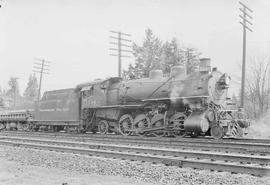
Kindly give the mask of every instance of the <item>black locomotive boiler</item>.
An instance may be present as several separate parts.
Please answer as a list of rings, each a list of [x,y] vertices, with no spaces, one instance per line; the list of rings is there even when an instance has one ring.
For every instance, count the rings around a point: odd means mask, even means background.
[[[92,82],[80,84],[75,88],[51,91],[45,92],[39,104],[35,106],[32,110],[10,111],[1,112],[0,116],[1,128],[6,129],[39,130],[52,130],[57,131],[61,130],[87,132],[85,131],[98,132],[102,134],[113,133],[119,133],[123,135],[143,135],[166,136],[187,136],[210,135],[216,138],[221,138],[226,135],[227,136],[238,137],[243,135],[243,129],[248,126],[247,122],[243,119],[243,113],[241,109],[231,110],[227,110],[227,92],[229,87],[230,77],[226,74],[221,72],[214,67],[211,71],[210,59],[206,58],[200,60],[199,70],[187,75],[185,66],[176,66],[172,67],[169,77],[164,77],[161,70],[151,70],[148,78],[125,81],[118,77],[109,78],[104,80],[96,80]],[[17,115],[19,113],[21,117]]]

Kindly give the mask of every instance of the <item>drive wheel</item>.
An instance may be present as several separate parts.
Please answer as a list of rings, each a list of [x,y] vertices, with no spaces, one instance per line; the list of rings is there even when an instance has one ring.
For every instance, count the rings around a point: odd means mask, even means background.
[[[151,120],[151,124],[152,128],[155,128],[164,127],[164,115],[162,114],[158,114],[154,116]],[[158,130],[152,132],[155,137],[161,137],[165,136],[167,132],[163,129],[165,128],[160,128],[162,129]]]
[[[150,119],[144,114],[139,114],[134,118],[132,127],[135,131],[137,135],[141,136],[145,136],[147,133],[142,130],[145,129],[149,127],[150,125]]]
[[[105,120],[101,120],[100,122],[99,120],[98,127],[98,132],[103,135],[106,135],[104,134],[108,133],[109,129],[109,125],[107,121]]]
[[[221,139],[224,135],[224,131],[223,127],[217,125],[213,125],[211,128],[211,132],[210,130],[211,134],[211,137],[212,135],[214,139]]]
[[[164,137],[166,135],[166,131],[162,130],[157,131],[153,132],[153,135],[156,137]]]
[[[119,131],[122,135],[126,136],[131,135],[132,131],[131,132],[133,121],[133,119],[131,115],[130,114],[126,114],[122,116],[121,117],[119,121]]]

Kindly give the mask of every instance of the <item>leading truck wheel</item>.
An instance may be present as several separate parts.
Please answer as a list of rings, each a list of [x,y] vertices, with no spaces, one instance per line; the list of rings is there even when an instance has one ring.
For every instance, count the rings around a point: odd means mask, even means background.
[[[231,136],[236,137],[243,137],[244,133],[242,128],[237,124],[233,124],[230,128]]]
[[[217,125],[213,125],[211,128],[211,132],[210,130],[211,134],[211,137],[212,135],[214,139],[221,139],[224,135],[224,131],[223,127]]]

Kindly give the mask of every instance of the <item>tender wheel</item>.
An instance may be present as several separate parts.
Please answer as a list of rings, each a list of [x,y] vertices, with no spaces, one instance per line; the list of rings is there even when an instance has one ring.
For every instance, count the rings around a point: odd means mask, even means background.
[[[30,127],[29,123],[25,123],[27,124],[23,124],[22,129],[24,131],[30,131]]]
[[[4,130],[5,129],[5,125],[1,123],[0,124],[0,130]]]
[[[61,128],[60,126],[54,126],[52,127],[53,131],[54,132],[60,132]],[[48,128],[46,126],[44,131],[47,131],[51,129]]]
[[[104,135],[104,134],[108,133],[109,129],[109,125],[107,121],[105,120],[101,120],[100,122],[99,120],[98,127],[98,131],[99,133]]]
[[[10,131],[11,129],[10,123],[7,123],[6,126],[6,130]]]
[[[210,130],[211,134],[211,137],[212,135],[215,139],[219,139],[223,137],[224,135],[224,131],[223,127],[217,125],[213,125],[211,128],[211,132]]]
[[[133,119],[131,115],[130,114],[126,114],[122,116],[121,117],[119,121],[119,131],[122,135],[127,136],[131,134],[132,133],[131,128],[132,130]]]
[[[64,130],[66,133],[70,133],[71,131],[69,126],[65,126],[64,129]]]

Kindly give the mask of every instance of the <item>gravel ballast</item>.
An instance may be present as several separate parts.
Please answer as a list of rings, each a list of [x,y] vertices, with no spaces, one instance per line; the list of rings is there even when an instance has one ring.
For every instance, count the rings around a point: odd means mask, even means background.
[[[259,177],[243,174],[232,174],[228,172],[219,172],[207,170],[196,170],[189,168],[182,168],[170,166],[167,166],[160,164],[142,163],[137,161],[132,161],[89,156],[83,155],[71,154],[49,151],[22,148],[18,147],[2,146],[0,148],[0,159],[3,160],[12,161],[24,166],[34,166],[43,167],[49,169],[59,169],[66,172],[72,172],[82,174],[109,176],[115,176],[129,178],[138,183],[139,184],[149,183],[158,184],[170,184],[195,185],[199,184],[212,185],[229,185],[233,184],[252,185],[270,184],[270,177]]]

